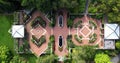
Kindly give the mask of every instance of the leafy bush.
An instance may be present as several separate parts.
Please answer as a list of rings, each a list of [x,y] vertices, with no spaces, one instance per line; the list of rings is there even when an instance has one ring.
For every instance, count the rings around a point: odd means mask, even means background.
[[[82,21],[81,20],[79,21],[73,25],[75,26],[73,27],[78,28],[76,27],[82,28]]]
[[[74,37],[76,40],[77,41],[80,43],[82,43],[82,36],[79,36],[79,37],[76,35],[74,35]]]
[[[120,41],[117,41],[115,44],[117,49],[120,51]]]
[[[54,35],[51,35],[49,39],[51,43],[52,42],[55,42],[55,38]]]
[[[67,27],[68,27],[72,28],[73,26],[73,21],[70,19],[68,19],[67,23]]]
[[[51,21],[49,24],[50,27],[55,27],[56,22],[55,21]]]
[[[96,30],[97,26],[92,20],[89,21],[90,27],[89,26],[90,30],[93,26]]]
[[[40,39],[35,38],[37,37],[32,36],[32,37],[31,41],[37,45],[39,47],[45,42],[46,42],[45,36],[43,34],[43,37],[42,35]]]
[[[68,35],[67,38],[67,44],[68,48],[71,47],[69,48],[74,48],[75,46],[73,43],[72,39],[72,35]]]
[[[90,35],[89,39],[90,37],[89,43],[94,43],[97,39],[97,34],[93,33],[95,34],[91,35]]]
[[[37,26],[37,25],[41,25],[44,29],[46,27],[46,23],[41,17],[37,17],[34,21],[32,21],[31,25],[33,28]]]

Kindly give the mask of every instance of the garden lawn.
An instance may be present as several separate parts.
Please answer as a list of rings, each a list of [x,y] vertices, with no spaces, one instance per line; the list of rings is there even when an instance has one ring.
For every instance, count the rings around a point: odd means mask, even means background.
[[[0,15],[0,47],[2,45],[6,45],[12,52],[13,54],[14,52],[14,44],[13,40],[11,36],[8,32],[9,28],[10,29],[13,22],[13,15]]]

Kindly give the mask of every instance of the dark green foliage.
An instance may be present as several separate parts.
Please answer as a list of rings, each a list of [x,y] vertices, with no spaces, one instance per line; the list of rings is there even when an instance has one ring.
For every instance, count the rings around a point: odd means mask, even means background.
[[[77,41],[80,43],[82,43],[82,36],[74,35],[74,37],[76,40]]]
[[[38,26],[39,25],[41,25],[44,29],[46,27],[46,23],[41,17],[37,17],[33,22],[32,20],[31,26],[34,28]]]
[[[117,49],[120,51],[120,41],[117,41],[115,44]]]
[[[94,43],[97,39],[97,35],[94,33],[93,35],[90,35],[89,39],[90,37],[89,43]]]
[[[51,43],[52,41],[52,43],[55,42],[55,38],[54,35],[51,35],[49,39]]]
[[[75,46],[73,43],[72,39],[72,35],[68,35],[67,38],[67,44],[68,48],[74,48]]]
[[[51,54],[52,55],[46,55],[39,57],[36,61],[36,63],[56,63],[57,61],[57,57],[55,55]]]
[[[67,27],[68,27],[72,28],[73,26],[73,21],[70,19],[68,19],[67,23]]]
[[[74,23],[74,27],[77,28],[77,27],[82,28],[82,21],[81,20],[76,23]]]
[[[97,27],[96,23],[94,21],[90,20],[89,23],[91,27],[89,28],[94,27],[95,30]]]
[[[46,39],[44,35],[42,36],[40,36],[42,37],[38,39],[34,36],[33,35],[31,41],[37,45],[39,47],[44,43],[46,42]]]
[[[104,16],[107,16],[108,20],[108,22],[112,23],[110,22],[115,22],[120,23],[120,17],[119,19],[120,15],[120,10],[119,12],[120,8],[120,2],[119,4],[120,0],[108,0],[110,1],[102,0],[89,0],[92,2],[90,2],[88,11],[91,13],[102,13],[102,16],[106,17]]]

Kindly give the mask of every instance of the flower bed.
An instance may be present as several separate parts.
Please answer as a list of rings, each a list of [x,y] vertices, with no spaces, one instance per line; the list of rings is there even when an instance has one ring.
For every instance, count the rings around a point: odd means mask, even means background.
[[[39,47],[44,43],[46,42],[45,36],[44,35],[40,37],[42,38],[37,39],[33,34],[31,41]]]
[[[41,17],[37,17],[34,21],[32,21],[31,25],[33,28],[37,26],[37,25],[41,25],[44,29],[46,27],[46,23]]]
[[[93,33],[95,34],[89,36],[90,40],[89,39],[89,43],[94,43],[97,39],[97,34]]]
[[[75,40],[79,42],[80,43],[82,43],[82,36],[80,36],[74,35]]]
[[[81,20],[79,21],[78,22],[74,24],[74,28],[78,28],[76,27],[82,28],[82,21]]]
[[[88,28],[92,29],[93,26],[96,30],[97,26],[92,20],[89,21],[90,27]]]

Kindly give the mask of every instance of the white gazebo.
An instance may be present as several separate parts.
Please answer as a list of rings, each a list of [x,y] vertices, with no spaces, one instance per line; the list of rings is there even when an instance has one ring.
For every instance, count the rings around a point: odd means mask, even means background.
[[[105,24],[104,27],[104,39],[119,39],[120,35],[120,31],[119,26],[118,24]]]
[[[12,33],[11,31],[13,38],[23,38],[24,36],[24,26],[22,25],[13,25],[12,28]]]

